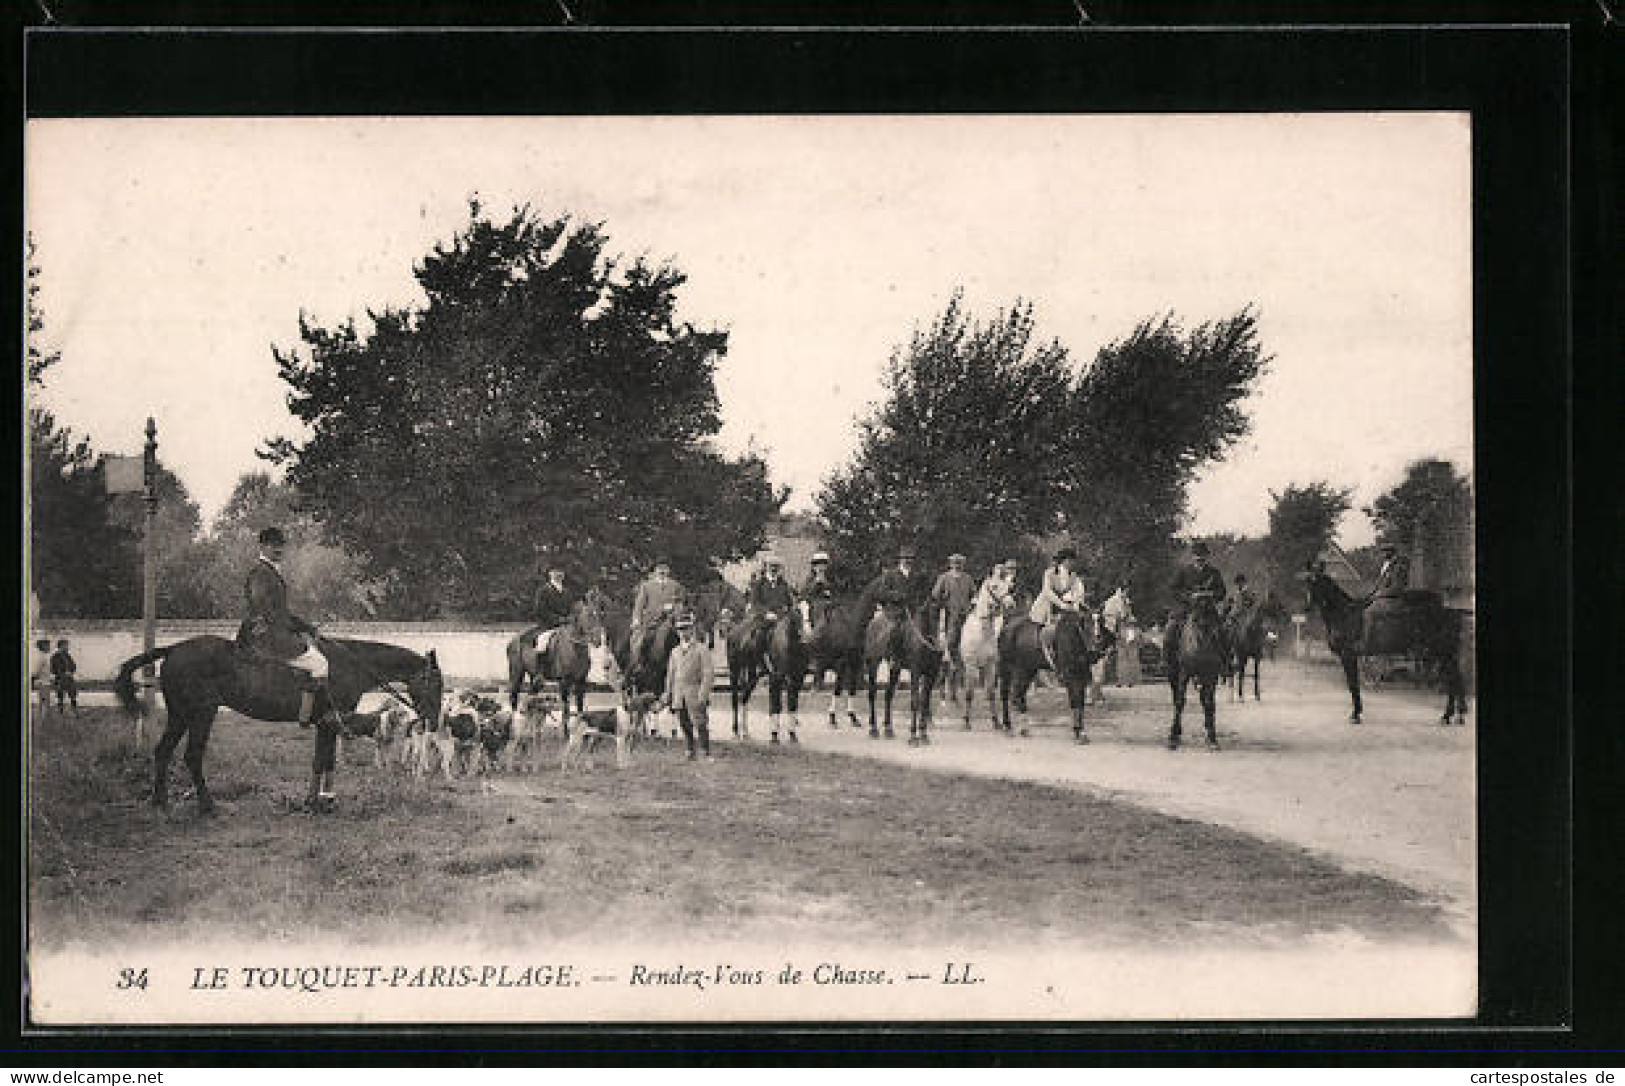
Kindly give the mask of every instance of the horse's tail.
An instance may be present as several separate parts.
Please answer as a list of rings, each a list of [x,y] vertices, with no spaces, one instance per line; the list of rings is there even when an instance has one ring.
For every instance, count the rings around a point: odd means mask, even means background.
[[[135,671],[152,663],[163,660],[172,650],[173,646],[166,646],[151,650],[129,659],[122,664],[114,682],[114,691],[126,713],[132,717],[144,716],[144,709],[141,702],[137,699],[133,676]]]

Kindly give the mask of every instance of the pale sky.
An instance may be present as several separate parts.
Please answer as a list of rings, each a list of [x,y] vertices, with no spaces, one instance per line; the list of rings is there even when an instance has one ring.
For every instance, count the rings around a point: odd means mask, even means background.
[[[43,400],[102,452],[137,452],[146,415],[157,417],[161,455],[212,517],[267,436],[297,434],[269,348],[295,346],[301,309],[325,324],[419,299],[411,264],[464,224],[471,194],[500,216],[516,204],[604,223],[611,252],[670,259],[690,276],[680,295],[680,319],[731,330],[730,349],[716,371],[728,450],[757,445],[798,508],[809,508],[822,478],[853,453],[857,420],[878,399],[884,362],[963,285],[972,313],[989,315],[1020,297],[1034,302],[1040,338],[1059,337],[1081,364],[1144,317],[1171,310],[1190,326],[1255,304],[1273,368],[1248,403],[1254,433],[1193,486],[1190,531],[1265,532],[1270,489],[1319,479],[1354,488],[1357,507],[1399,481],[1408,460],[1436,454],[1472,470],[1470,127],[1464,113],[1290,115],[30,120],[26,132],[26,226],[39,244],[46,347],[62,351]],[[1356,509],[1342,525],[1346,545],[1369,542],[1371,526]]]

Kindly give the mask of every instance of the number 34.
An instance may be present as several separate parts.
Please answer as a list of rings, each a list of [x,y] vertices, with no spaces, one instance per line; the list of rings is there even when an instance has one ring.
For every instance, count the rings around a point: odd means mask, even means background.
[[[146,989],[148,985],[148,970],[144,967],[139,969],[129,968],[121,969],[115,987],[120,990],[133,989]]]

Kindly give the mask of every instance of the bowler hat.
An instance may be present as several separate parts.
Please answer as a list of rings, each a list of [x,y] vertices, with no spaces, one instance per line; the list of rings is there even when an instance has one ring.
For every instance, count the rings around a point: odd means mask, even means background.
[[[1054,556],[1054,560],[1058,562],[1065,560],[1075,560],[1077,557],[1077,551],[1071,546],[1064,546],[1055,552]]]
[[[1200,540],[1196,540],[1192,545],[1192,552],[1194,556],[1205,557],[1210,556],[1211,552],[1207,542]]]
[[[279,527],[269,526],[262,530],[258,536],[259,543],[264,546],[285,546],[287,542],[285,534]]]
[[[678,615],[675,621],[675,625],[678,630],[693,628],[695,623],[692,613],[685,611]]]
[[[812,555],[810,560],[812,564],[827,563],[830,561],[829,555],[823,551],[817,551]]]

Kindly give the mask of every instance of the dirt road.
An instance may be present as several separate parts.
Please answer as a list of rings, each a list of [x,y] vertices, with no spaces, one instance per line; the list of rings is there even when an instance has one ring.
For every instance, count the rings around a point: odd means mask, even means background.
[[[1445,729],[1436,724],[1441,700],[1430,693],[1392,687],[1367,695],[1365,724],[1348,724],[1348,695],[1332,670],[1284,662],[1266,666],[1262,701],[1237,703],[1221,690],[1217,715],[1222,752],[1209,754],[1200,744],[1200,715],[1186,721],[1187,747],[1173,754],[1162,746],[1171,716],[1169,693],[1162,684],[1106,689],[1107,705],[1088,709],[1089,746],[1073,745],[1061,693],[1041,690],[1032,698],[1032,737],[1008,739],[991,733],[983,706],[966,733],[960,707],[941,704],[929,747],[907,745],[907,694],[900,694],[893,722],[903,725],[898,740],[874,740],[847,726],[831,731],[825,713],[827,694],[816,694],[803,704],[801,736],[809,747],[925,767],[1063,785],[1298,845],[1348,868],[1395,878],[1442,900],[1461,926],[1472,927],[1476,913],[1475,725]],[[766,737],[765,712],[758,705],[751,716],[754,735]],[[726,702],[713,712],[720,733],[728,731]]]

